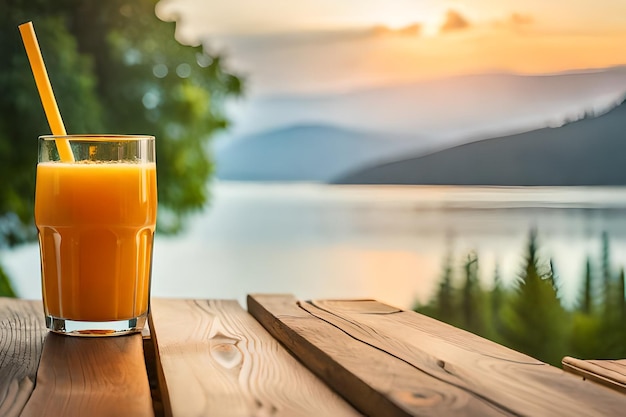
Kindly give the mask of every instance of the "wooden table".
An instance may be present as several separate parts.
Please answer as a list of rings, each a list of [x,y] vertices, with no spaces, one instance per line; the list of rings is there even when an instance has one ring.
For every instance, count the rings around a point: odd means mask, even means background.
[[[236,301],[153,299],[149,335],[138,334],[111,338],[80,338],[55,335],[45,330],[41,302],[0,298],[0,416],[258,416],[513,416],[617,416],[626,413],[626,394],[545,364],[527,356],[432,319],[370,300],[300,302],[288,295],[257,295],[248,297],[247,313]]]

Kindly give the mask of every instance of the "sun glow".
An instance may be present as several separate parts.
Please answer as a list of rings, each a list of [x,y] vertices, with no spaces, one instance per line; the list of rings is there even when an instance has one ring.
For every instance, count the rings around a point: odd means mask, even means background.
[[[283,0],[234,0],[213,2],[211,7],[205,7],[208,0],[161,0],[157,9],[162,17],[179,18],[176,38],[202,41],[210,48],[225,48],[232,66],[250,74],[250,85],[259,91],[286,92],[345,90],[371,85],[406,82],[454,75],[503,71],[519,73],[547,73],[603,67],[626,64],[623,54],[618,53],[626,42],[626,3],[622,0],[579,0],[575,2],[528,0],[522,3],[511,0],[354,0],[300,0],[294,3]]]
[[[408,14],[406,9],[395,7],[386,8],[385,10],[374,10],[366,15],[359,24],[364,25],[383,26],[392,31],[399,32],[412,27],[419,27],[419,34],[425,36],[431,36],[436,35],[440,21],[439,16],[442,12],[437,8],[423,6],[416,10],[412,10]]]

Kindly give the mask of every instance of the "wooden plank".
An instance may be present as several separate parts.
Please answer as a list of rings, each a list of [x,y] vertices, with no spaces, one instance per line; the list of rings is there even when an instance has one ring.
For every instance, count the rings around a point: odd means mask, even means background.
[[[79,416],[102,417],[128,416],[153,417],[151,394],[144,361],[142,336],[138,334],[123,336],[94,338],[67,336],[49,333],[45,340],[37,377],[35,389],[23,412],[21,417],[60,416]]]
[[[596,385],[589,384],[562,371],[527,356],[419,314],[362,301],[321,301],[301,303],[288,296],[256,296],[249,298],[249,311],[258,319],[297,356],[336,389],[351,401],[361,401],[354,382],[335,381],[338,372],[325,372],[324,368],[341,367],[356,380],[361,380],[402,408],[402,402],[394,394],[396,386],[386,390],[380,389],[381,381],[392,377],[372,374],[369,361],[351,361],[349,355],[359,354],[361,358],[374,351],[384,354],[389,365],[398,362],[410,365],[416,375],[422,374],[441,383],[428,398],[444,398],[452,392],[459,399],[456,408],[444,409],[449,405],[434,401],[412,409],[404,408],[408,415],[487,415],[469,409],[464,400],[470,398],[495,412],[513,415],[620,415],[626,407],[626,397]],[[430,386],[425,377],[415,382],[406,392],[416,392],[420,398],[422,389]],[[383,411],[368,412],[374,406],[366,403],[360,411],[373,415],[383,415]],[[341,340],[337,333],[344,333]],[[438,406],[438,410],[427,410]]]
[[[152,337],[155,343],[160,386],[165,415],[178,417],[191,416],[233,417],[254,416],[354,416],[359,414],[321,382],[273,339],[236,301],[152,299],[150,323]]]
[[[151,393],[153,409],[155,417],[164,417],[163,403],[161,397],[161,392],[159,386],[158,380],[157,361],[153,342],[150,338],[146,338],[144,334],[143,339],[143,345],[146,368]]]
[[[626,359],[618,360],[582,360],[566,356],[562,361],[563,369],[574,374],[581,376],[586,379],[599,383],[622,393],[626,394]]]
[[[620,415],[626,407],[626,397],[616,394],[601,387],[587,384],[557,368],[542,363],[505,347],[414,312],[403,311],[390,315],[377,315],[362,311],[358,302],[319,301],[302,305],[306,310],[319,317],[327,320],[376,347],[385,350],[415,366],[423,365],[414,352],[418,349],[434,354],[437,361],[446,372],[457,377],[464,382],[465,387],[481,397],[488,398],[495,404],[505,406],[516,414],[539,415]]]
[[[435,354],[438,362],[447,373],[461,378],[466,382],[465,387],[480,396],[491,399],[493,403],[505,406],[516,414],[545,415],[618,415],[626,406],[626,397],[614,394],[600,387],[588,385],[557,368],[536,361],[517,352],[417,313],[404,311],[389,315],[375,315],[359,311],[359,303],[324,301],[303,304],[303,308],[320,318],[327,320],[376,347],[384,350],[416,366],[422,366],[422,359],[415,351],[419,349]],[[356,311],[338,317],[347,304]]]
[[[254,295],[248,297],[248,310],[270,333],[284,344],[302,362],[364,414],[372,416],[486,416],[513,415],[504,407],[499,407],[457,386],[457,381],[446,382],[451,378],[437,378],[438,373],[446,374],[436,361],[432,361],[423,369],[419,369],[404,361],[358,340],[341,329],[312,315],[298,306],[296,300],[291,296]],[[388,314],[399,310],[380,305],[375,305],[368,301],[375,314]]]
[[[41,301],[32,301],[0,297],[0,416],[14,417],[19,415],[32,392],[43,345],[43,340],[46,333],[43,311]]]

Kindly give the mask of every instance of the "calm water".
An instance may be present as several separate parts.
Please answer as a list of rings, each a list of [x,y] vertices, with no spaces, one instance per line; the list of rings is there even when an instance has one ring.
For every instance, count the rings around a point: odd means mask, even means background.
[[[470,250],[478,253],[481,278],[486,286],[490,285],[496,263],[505,282],[510,282],[520,270],[530,227],[537,227],[542,260],[553,259],[565,301],[572,303],[576,296],[587,256],[591,256],[594,266],[599,266],[602,231],[609,231],[612,263],[615,269],[626,265],[626,188],[524,188],[397,186],[362,187],[309,184],[282,184],[218,183],[213,186],[213,201],[210,207],[192,219],[187,232],[173,238],[157,237],[153,273],[153,295],[166,297],[235,298],[244,303],[246,293],[263,292],[292,293],[301,299],[372,297],[409,309],[416,300],[425,301],[432,292],[440,276],[445,256],[451,252],[457,268]],[[14,250],[1,252],[0,256],[20,295],[26,298],[40,298],[38,247],[27,245]]]

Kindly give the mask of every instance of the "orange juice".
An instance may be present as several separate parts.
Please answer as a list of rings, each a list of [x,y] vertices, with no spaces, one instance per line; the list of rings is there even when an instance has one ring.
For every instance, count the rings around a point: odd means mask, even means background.
[[[38,163],[35,199],[35,221],[39,232],[44,308],[46,316],[70,320],[95,322],[123,320],[145,315],[148,309],[153,237],[155,229],[157,207],[156,164],[149,162],[94,162],[84,161],[79,163],[43,162]]]

